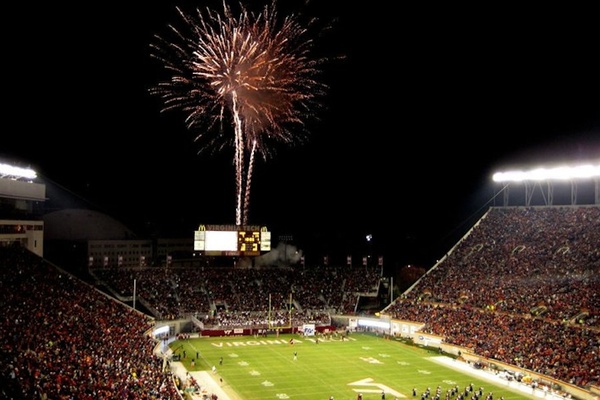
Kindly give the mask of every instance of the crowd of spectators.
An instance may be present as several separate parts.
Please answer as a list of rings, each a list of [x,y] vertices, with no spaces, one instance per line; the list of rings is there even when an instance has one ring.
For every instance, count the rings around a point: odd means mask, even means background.
[[[4,399],[27,399],[88,400],[111,399],[173,400],[181,398],[170,371],[163,370],[163,360],[153,354],[155,341],[145,333],[152,327],[152,320],[102,293],[78,279],[20,248],[0,247],[0,278],[3,288],[0,294],[2,309],[0,332],[2,339],[0,354],[1,375],[0,397]]]
[[[149,333],[154,325],[155,317],[141,313],[101,291],[20,247],[0,246],[0,280],[5,288],[0,295],[3,313],[0,331],[3,340],[0,356],[2,367],[0,397],[8,399],[71,399],[92,400],[113,399],[160,400],[180,399],[178,380],[165,366],[165,360],[154,353],[157,342]],[[138,295],[156,315],[166,319],[205,314],[205,323],[224,327],[265,326],[271,323],[288,324],[290,306],[294,308],[294,326],[306,322],[329,323],[329,301],[342,302],[345,287],[352,293],[375,291],[380,277],[379,270],[370,272],[370,281],[358,280],[349,275],[347,280],[342,278],[338,288],[331,288],[329,284],[342,276],[343,268],[332,267],[320,276],[321,271],[308,269],[295,273],[291,270],[242,270],[208,268],[109,270],[99,272],[104,284],[120,296],[131,296],[136,285]],[[269,302],[274,305],[269,314]]]
[[[270,312],[274,311],[287,320],[290,308],[294,308],[293,316],[298,326],[307,321],[328,324],[330,314],[355,314],[360,294],[373,294],[378,292],[381,279],[381,268],[340,267],[331,265],[296,268],[206,268],[185,267],[179,268],[152,267],[133,269],[110,269],[96,270],[92,273],[103,285],[112,289],[117,297],[126,298],[133,296],[133,282],[136,281],[137,295],[158,319],[166,320],[200,315],[208,325],[234,326],[262,325],[268,322]]]
[[[476,354],[511,364],[582,387],[600,384],[600,228],[600,207],[594,206],[577,207],[493,208],[445,258],[427,273],[408,291],[384,310],[385,314],[397,319],[426,323],[421,331],[442,336],[445,342],[468,348]]]
[[[473,353],[539,373],[582,387],[600,383],[600,206],[548,207],[492,208],[449,253],[398,299],[383,310],[383,314],[397,319],[423,323],[422,332],[440,335],[445,342],[467,348]],[[179,395],[171,373],[163,368],[163,360],[152,353],[156,343],[147,333],[154,319],[136,311],[67,273],[20,248],[0,247],[0,277],[5,288],[0,295],[3,312],[0,334],[4,338],[0,355],[2,366],[2,393],[6,398],[79,399],[109,399],[116,394],[123,399],[178,399]],[[97,270],[96,277],[119,297],[139,296],[159,320],[198,316],[207,324],[225,327],[263,326],[274,321],[285,323],[292,314],[294,326],[307,322],[328,323],[330,313],[353,314],[360,294],[377,292],[381,281],[380,269],[333,266],[309,266],[300,268],[180,268],[160,267]]]

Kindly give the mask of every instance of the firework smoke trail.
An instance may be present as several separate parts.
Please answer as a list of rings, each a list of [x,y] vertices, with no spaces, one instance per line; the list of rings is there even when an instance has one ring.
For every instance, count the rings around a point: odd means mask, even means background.
[[[235,156],[236,178],[236,225],[241,225],[243,221],[242,210],[242,196],[244,185],[243,179],[244,179],[243,173],[244,159],[244,147],[242,127],[242,122],[240,118],[237,99],[237,91],[232,91],[232,111],[234,119],[235,145]]]
[[[250,192],[252,176],[254,163],[254,159],[256,152],[257,145],[255,141],[250,152],[250,158],[247,172],[246,181],[246,187],[245,185],[246,190],[244,199],[243,222],[242,220],[243,225],[248,225],[248,216],[250,201]]]
[[[236,225],[246,224],[248,220],[251,181],[256,155],[261,155],[264,161],[274,154],[274,143],[296,144],[304,142],[308,136],[305,121],[310,118],[317,118],[314,111],[321,108],[320,100],[328,87],[317,79],[321,72],[319,68],[326,59],[309,57],[314,45],[308,34],[316,19],[311,20],[305,28],[296,15],[286,16],[280,22],[274,1],[257,14],[250,12],[240,3],[241,13],[236,17],[229,6],[223,2],[223,15],[208,9],[196,9],[196,15],[189,15],[176,8],[183,21],[183,28],[169,25],[168,37],[155,35],[157,43],[151,45],[151,56],[159,61],[169,76],[148,90],[150,94],[158,96],[164,102],[161,111],[181,110],[184,114],[187,129],[202,131],[194,140],[200,143],[200,152],[207,149],[218,150],[233,146],[236,189]],[[233,137],[226,135],[225,126],[233,125]]]

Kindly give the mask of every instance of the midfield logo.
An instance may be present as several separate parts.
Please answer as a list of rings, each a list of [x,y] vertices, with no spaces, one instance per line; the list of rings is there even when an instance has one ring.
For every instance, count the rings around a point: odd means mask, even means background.
[[[384,392],[398,398],[405,398],[408,397],[394,390],[386,385],[379,383],[375,383],[372,378],[366,378],[361,380],[353,382],[348,384],[350,386],[357,386],[360,388],[353,388],[352,390],[357,393],[379,393]]]

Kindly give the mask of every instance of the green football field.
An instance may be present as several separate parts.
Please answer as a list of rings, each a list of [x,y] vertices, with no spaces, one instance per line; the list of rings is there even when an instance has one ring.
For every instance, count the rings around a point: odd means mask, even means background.
[[[482,400],[492,391],[494,400],[502,398],[515,400],[536,398],[502,383],[496,385],[492,381],[451,368],[433,360],[440,355],[434,350],[422,348],[372,335],[353,333],[343,341],[340,337],[325,338],[305,337],[298,335],[288,335],[260,337],[245,336],[231,337],[207,337],[182,340],[171,343],[170,348],[182,357],[181,361],[188,370],[195,371],[216,369],[213,375],[218,382],[222,378],[222,387],[228,391],[233,391],[243,400],[287,399],[302,400],[328,400],[332,395],[335,400],[356,400],[360,392],[364,399],[381,399],[384,391],[386,400],[409,398],[421,399],[421,394],[428,388],[432,389],[429,399],[434,398],[438,385],[441,390],[441,399],[446,399],[447,391],[457,386],[460,394],[472,383],[475,390],[483,388]],[[472,394],[468,394],[464,399],[471,399]],[[416,396],[412,395],[416,388]],[[454,394],[451,399],[458,398]]]

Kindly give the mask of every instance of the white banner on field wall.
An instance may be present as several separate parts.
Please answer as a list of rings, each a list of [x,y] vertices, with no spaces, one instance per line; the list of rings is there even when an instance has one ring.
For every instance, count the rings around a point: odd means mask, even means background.
[[[315,334],[315,324],[303,324],[302,330],[304,336],[314,336]]]

